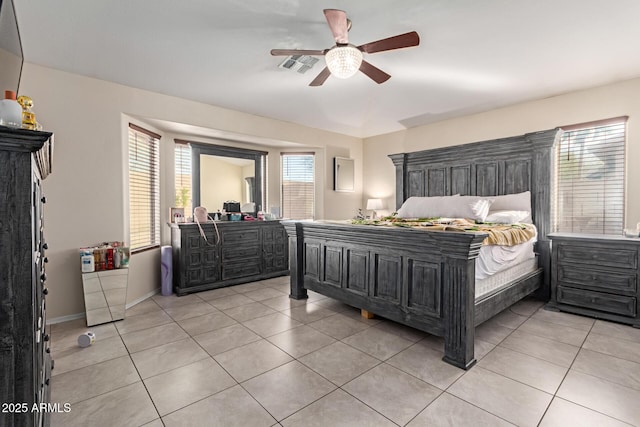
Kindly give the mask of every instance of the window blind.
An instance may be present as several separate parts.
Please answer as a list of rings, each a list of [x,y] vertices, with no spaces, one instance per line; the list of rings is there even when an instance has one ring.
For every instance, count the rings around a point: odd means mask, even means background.
[[[313,219],[314,215],[315,201],[314,154],[310,153],[282,153],[281,157],[282,207],[282,215],[285,218],[296,219]]]
[[[268,190],[267,179],[269,171],[268,170],[268,155],[262,156],[261,169],[261,176],[263,177],[262,182],[262,200],[263,206],[259,207],[265,212],[270,212],[270,208],[268,204],[269,197]]]
[[[129,199],[130,223],[130,246],[133,252],[160,245],[160,214],[159,191],[159,135],[135,125],[129,124]]]
[[[580,125],[576,125],[563,128],[564,132],[557,147],[556,206],[555,231],[568,232],[602,234],[621,234],[624,227],[625,167],[625,143],[626,117]]]
[[[184,208],[186,218],[192,215],[193,208],[192,205],[192,180],[191,157],[191,146],[185,143],[177,142],[175,144],[175,207],[180,207]]]

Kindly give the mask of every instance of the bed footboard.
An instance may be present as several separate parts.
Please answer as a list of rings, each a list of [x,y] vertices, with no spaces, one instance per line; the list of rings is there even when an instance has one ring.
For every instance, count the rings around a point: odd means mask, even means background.
[[[289,236],[289,244],[291,279],[291,299],[306,299],[308,289],[336,299],[350,305],[444,338],[445,344],[444,361],[467,370],[474,364],[475,290],[475,261],[483,240],[487,235],[482,233],[435,232],[411,229],[316,222],[290,222],[283,222]]]

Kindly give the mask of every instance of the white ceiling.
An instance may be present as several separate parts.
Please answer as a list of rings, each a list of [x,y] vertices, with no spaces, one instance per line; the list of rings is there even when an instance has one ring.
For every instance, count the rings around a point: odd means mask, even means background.
[[[57,0],[14,0],[26,61],[84,75],[263,116],[359,137],[368,137],[493,108],[640,76],[640,0],[402,0],[354,0],[314,1],[292,0]],[[330,77],[322,87],[307,86],[324,66],[323,59],[304,75],[276,67],[285,58],[269,56],[272,48],[325,49],[334,44],[321,9],[345,9],[353,24],[348,38],[356,45],[415,30],[422,39],[419,47],[367,55],[365,59],[393,76],[380,86],[360,73],[347,81]]]

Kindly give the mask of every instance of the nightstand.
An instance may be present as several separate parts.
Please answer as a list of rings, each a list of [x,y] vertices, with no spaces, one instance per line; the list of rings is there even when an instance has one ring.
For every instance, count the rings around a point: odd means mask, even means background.
[[[640,296],[638,288],[640,239],[619,236],[558,233],[548,235],[552,242],[551,298],[546,308],[552,310],[569,312],[629,324],[640,328],[640,317],[638,313],[638,303]]]

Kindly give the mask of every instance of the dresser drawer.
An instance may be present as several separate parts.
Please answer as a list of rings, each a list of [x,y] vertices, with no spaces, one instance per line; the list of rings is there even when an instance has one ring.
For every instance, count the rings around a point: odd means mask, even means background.
[[[559,303],[577,306],[616,314],[624,316],[635,317],[637,312],[636,307],[636,298],[609,294],[598,292],[559,286],[557,289],[557,300]]]
[[[237,261],[247,259],[259,258],[261,254],[261,248],[258,246],[241,246],[237,247],[223,247],[222,252],[222,261]]]
[[[620,273],[618,272],[614,273],[590,269],[586,266],[581,266],[561,264],[557,269],[558,279],[559,285],[582,286],[615,293],[632,294],[636,294],[637,284],[637,278],[635,274]]]
[[[558,262],[562,264],[568,261],[573,262],[594,265],[606,266],[633,269],[637,269],[637,250],[607,247],[592,246],[586,247],[560,244],[558,248]]]
[[[260,230],[253,228],[255,229],[244,230],[224,231],[222,235],[222,240],[224,245],[241,245],[252,244],[259,245],[260,241]]]
[[[251,260],[246,262],[240,263],[227,263],[222,265],[222,280],[227,280],[256,275],[260,274],[260,260]]]

